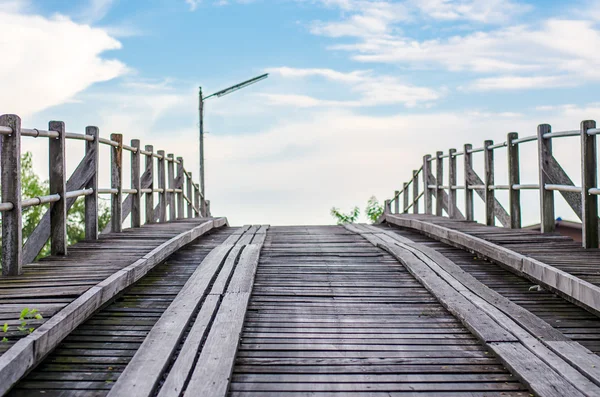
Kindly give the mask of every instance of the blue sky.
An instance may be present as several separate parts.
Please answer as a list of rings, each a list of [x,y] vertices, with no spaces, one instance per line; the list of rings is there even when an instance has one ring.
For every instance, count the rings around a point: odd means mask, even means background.
[[[485,139],[503,140],[509,130],[531,136],[539,123],[552,123],[554,130],[578,128],[580,120],[596,118],[600,110],[597,94],[600,81],[600,3],[596,1],[366,0],[132,0],[0,0],[0,49],[4,55],[0,70],[0,80],[4,94],[0,99],[0,112],[21,114],[24,127],[41,127],[51,119],[65,120],[68,130],[81,131],[87,125],[99,125],[103,136],[115,131],[185,157],[187,167],[197,175],[197,88],[200,84],[207,94],[267,71],[271,78],[229,96],[206,102],[207,192],[216,214],[227,215],[232,223],[310,224],[330,223],[329,208],[334,205],[345,209],[365,203],[372,194],[384,199],[419,166],[423,154],[471,143],[477,146]],[[560,161],[577,181],[577,143],[567,142],[557,150]],[[535,182],[535,147],[523,149],[523,178]],[[36,167],[43,174],[47,161],[45,145],[35,141],[24,146],[35,153]],[[79,147],[73,146],[68,166],[76,166]],[[574,215],[561,203],[557,214],[570,219]],[[498,178],[503,179],[502,154],[498,154]],[[533,222],[538,218],[533,206],[525,220]]]

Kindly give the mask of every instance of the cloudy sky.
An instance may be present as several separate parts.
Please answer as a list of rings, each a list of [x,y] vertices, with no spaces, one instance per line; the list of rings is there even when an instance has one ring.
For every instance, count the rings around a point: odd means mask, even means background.
[[[577,129],[581,120],[598,118],[600,103],[597,93],[600,81],[600,1],[511,0],[153,0],[0,0],[0,88],[0,113],[20,114],[25,128],[44,128],[49,120],[65,120],[68,131],[81,132],[87,124],[99,126],[102,136],[122,132],[126,141],[134,138],[185,158],[185,166],[197,176],[197,92],[199,84],[207,94],[268,71],[270,79],[226,97],[206,101],[206,190],[215,214],[228,216],[231,223],[312,224],[332,223],[329,208],[363,206],[371,195],[386,199],[420,165],[424,154],[472,143],[479,147],[486,138],[501,142],[511,130],[531,136],[539,123],[551,123],[554,131]],[[578,184],[578,143],[576,137],[554,143],[558,159]],[[536,148],[534,143],[522,147],[523,183],[536,183]],[[23,147],[35,153],[36,168],[41,175],[47,172],[47,142],[26,140]],[[537,193],[525,193],[526,223],[537,221]],[[81,142],[69,143],[68,165],[72,170],[81,157]],[[497,151],[497,183],[505,183],[505,151]],[[559,198],[557,216],[575,217]],[[103,180],[107,185],[108,161],[104,161]]]

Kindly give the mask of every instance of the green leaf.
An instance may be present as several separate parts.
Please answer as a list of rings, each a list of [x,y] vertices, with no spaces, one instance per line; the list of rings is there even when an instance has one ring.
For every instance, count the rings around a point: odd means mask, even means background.
[[[3,337],[1,341],[4,343],[7,343],[9,340],[5,337]]]
[[[26,317],[30,310],[27,307],[25,308],[21,311],[20,318],[18,319],[22,320]]]
[[[4,323],[3,328],[2,326],[2,330],[5,334],[8,331],[9,327],[8,323]]]
[[[40,314],[39,313],[35,314],[35,319],[40,320],[44,319],[42,318],[44,317]]]

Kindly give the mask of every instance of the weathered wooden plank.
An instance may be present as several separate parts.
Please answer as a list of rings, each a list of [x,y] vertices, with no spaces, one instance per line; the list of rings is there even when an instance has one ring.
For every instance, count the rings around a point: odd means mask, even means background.
[[[495,224],[495,190],[490,188],[490,187],[494,185],[494,151],[488,147],[493,145],[493,140],[486,140],[484,143],[484,185],[485,187],[484,194],[485,212],[486,224],[493,227]]]
[[[20,340],[0,357],[0,393],[4,393],[9,389],[27,372],[38,363],[67,335],[102,305],[121,291],[141,278],[150,270],[172,253],[184,245],[215,227],[219,227],[226,224],[226,219],[219,219],[209,220],[189,230],[184,231],[148,253],[131,265],[115,273],[95,286],[89,289],[77,299],[68,305],[31,334]]]
[[[130,145],[138,150],[131,153],[131,188],[137,190],[137,192],[131,195],[131,227],[136,228],[141,226],[141,199],[142,195],[141,191],[140,168],[140,153],[141,147],[139,139],[132,139]]]
[[[518,133],[512,132],[507,135],[508,176],[509,192],[509,201],[510,223],[510,227],[516,229],[521,228],[521,210],[520,189],[514,189],[514,185],[520,184],[520,170],[519,145],[512,142],[518,138]]]
[[[90,126],[86,128],[86,135],[89,135],[93,137],[93,141],[86,141],[85,156],[91,159],[92,174],[89,180],[85,185],[85,189],[93,189],[93,193],[89,195],[85,196],[85,221],[85,238],[88,240],[97,240],[99,235],[98,206],[98,179],[99,157],[99,127]]]
[[[152,154],[145,156],[145,170],[144,175],[148,175],[148,184],[144,187],[147,188],[154,189],[154,157],[152,156],[153,150],[153,145],[145,145],[145,151],[149,152]],[[154,208],[154,193],[150,192],[145,194],[145,200],[146,216],[145,218],[146,224],[154,223],[155,219]]]
[[[111,140],[118,143],[118,147],[111,146],[111,189],[117,189],[117,194],[111,194],[111,232],[122,232],[122,158],[123,144],[122,140],[123,138],[122,134],[111,134]]]
[[[540,231],[543,233],[549,233],[555,231],[554,200],[554,192],[545,188],[546,184],[551,183],[548,179],[548,172],[550,169],[550,159],[553,158],[552,153],[552,138],[545,139],[543,135],[551,132],[551,126],[547,124],[540,124],[537,129],[539,179],[540,193]]]
[[[50,194],[59,194],[61,198],[50,206],[50,231],[51,255],[67,255],[67,222],[66,183],[66,167],[65,144],[66,134],[64,122],[58,121],[51,121],[49,124],[49,130],[58,132],[59,136],[55,139],[49,139],[49,190]]]
[[[1,176],[0,183],[2,201],[12,203],[14,208],[10,211],[2,211],[2,276],[16,276],[21,274],[24,257],[22,247],[21,167],[21,119],[15,115],[1,115],[0,120],[0,126],[11,127],[12,135],[0,135],[1,146],[0,167]]]
[[[596,127],[595,121],[582,121],[581,126],[581,169],[582,185],[581,202],[582,238],[583,248],[598,248],[599,239],[598,224],[598,196],[589,194],[589,189],[597,187],[597,160],[596,135],[587,135],[587,130]]]

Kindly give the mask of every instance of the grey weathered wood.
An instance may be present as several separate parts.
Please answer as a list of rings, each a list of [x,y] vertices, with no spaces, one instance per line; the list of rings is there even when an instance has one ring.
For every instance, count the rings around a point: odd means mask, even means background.
[[[182,192],[177,193],[176,197],[177,205],[177,219],[181,219],[185,218],[184,209],[184,176],[185,178],[184,171],[184,161],[182,157],[178,157],[177,159],[179,162],[177,165],[177,172],[176,181],[175,185],[177,190],[178,188]]]
[[[432,192],[429,186],[429,177],[431,173],[430,168],[430,161],[431,155],[425,155],[423,158],[423,166],[422,170],[423,176],[424,201],[425,213],[428,214],[432,214]]]
[[[581,168],[582,190],[581,196],[582,218],[582,243],[584,248],[598,248],[599,233],[598,232],[598,200],[596,195],[589,194],[589,188],[597,188],[597,160],[596,135],[587,135],[587,129],[596,128],[596,122],[592,120],[581,121]]]
[[[193,218],[194,216],[194,209],[192,204],[193,200],[192,192],[193,184],[192,174],[190,171],[189,176],[190,177],[186,176],[185,180],[186,180],[187,195],[188,201],[189,199],[187,206],[187,218]]]
[[[518,133],[512,132],[507,134],[508,175],[509,195],[510,227],[516,229],[521,228],[521,209],[520,190],[512,188],[515,185],[520,184],[520,167],[519,148],[518,144],[513,144],[514,140],[518,139]]]
[[[163,190],[159,192],[158,215],[159,222],[164,223],[167,219],[167,204],[166,183],[166,179],[165,166],[166,158],[164,150],[160,150],[157,152],[159,156],[163,156],[158,161],[158,188]]]
[[[409,185],[406,181],[403,185],[403,213],[407,213],[408,212],[409,202]]]
[[[551,138],[545,139],[543,135],[551,132],[551,126],[547,124],[540,124],[537,130],[538,140],[539,182],[540,188],[539,192],[540,200],[540,231],[543,233],[549,233],[555,231],[554,200],[554,192],[545,189],[545,185],[550,183],[548,180],[547,174],[550,167],[550,159],[552,156],[552,142]]]
[[[451,218],[456,218],[457,200],[456,191],[453,187],[457,185],[457,174],[456,169],[457,163],[455,155],[457,149],[451,148],[449,151],[448,183],[449,187],[448,194],[448,216]]]
[[[484,166],[485,178],[484,183],[485,187],[484,196],[485,206],[486,224],[493,227],[495,224],[495,190],[490,189],[489,187],[494,185],[494,159],[493,150],[489,149],[489,146],[493,145],[493,140],[486,140],[484,143]]]
[[[385,200],[384,203],[384,213],[390,213],[391,211],[391,204],[390,200]]]
[[[441,187],[443,184],[443,151],[436,151],[436,189],[435,187],[436,194],[436,212],[435,212],[437,216],[443,216],[443,205],[442,196],[444,191]]]
[[[448,207],[449,199],[448,195],[444,189],[441,189],[441,199],[442,209],[446,211],[447,212],[448,211]],[[464,219],[463,215],[457,207],[455,210],[455,215],[457,219]],[[429,177],[429,184],[432,185],[436,185],[437,182],[435,177],[434,176],[430,174]],[[436,189],[431,189],[433,197],[437,199],[438,194],[437,196],[438,190]]]
[[[146,224],[154,223],[155,216],[154,211],[154,193],[150,192],[145,194],[145,204],[146,220]],[[154,184],[154,157],[151,155],[147,155],[145,158],[145,174],[148,175],[150,183],[148,188],[153,189],[155,185]],[[153,153],[153,145],[145,145],[145,151]]]
[[[38,224],[27,240],[23,248],[23,262],[28,263],[32,262],[42,249],[50,237],[50,209],[42,217]],[[66,187],[67,191],[81,190],[94,174],[94,168],[92,167],[93,157],[86,155],[79,164],[67,182]],[[67,201],[67,210],[75,203],[76,198],[69,198]]]
[[[119,191],[115,194],[111,194],[111,232],[122,232],[122,158],[123,144],[122,140],[123,138],[122,134],[111,134],[110,139],[118,143],[118,147],[111,146],[111,188]]]
[[[168,364],[193,314],[216,274],[224,262],[232,248],[231,245],[222,244],[211,251],[197,268],[175,299],[154,326],[111,390],[108,396],[152,396],[160,380],[160,376]]]
[[[176,219],[176,215],[175,192],[172,190],[175,189],[175,177],[174,158],[174,154],[171,153],[166,156],[170,159],[167,163],[167,175],[168,187],[171,191],[167,194],[169,213],[169,221],[172,221]]]
[[[418,214],[419,210],[419,204],[418,200],[419,192],[419,183],[418,172],[417,170],[413,170],[413,179],[412,183],[413,195],[413,212],[414,214]]]
[[[84,202],[85,208],[85,238],[88,240],[97,240],[99,235],[98,210],[98,179],[99,157],[99,127],[91,126],[86,127],[86,128],[86,134],[94,137],[93,141],[86,141],[86,157],[91,156],[91,162],[90,166],[93,170],[92,176],[85,185],[86,189],[93,189],[93,193],[89,195],[85,196]]]
[[[574,182],[570,178],[558,162],[553,156],[547,157],[548,163],[548,167],[544,170],[547,182],[547,183],[560,185],[575,186]],[[582,220],[582,207],[581,194],[574,192],[559,191],[565,200],[577,216]]]
[[[4,395],[21,377],[38,364],[70,333],[107,302],[129,286],[133,284],[177,250],[214,228],[222,226],[227,223],[224,218],[208,220],[199,225],[172,238],[154,249],[127,267],[120,270],[87,291],[51,318],[29,335],[19,341],[0,357],[0,395]]]
[[[49,139],[49,194],[59,194],[61,198],[50,206],[50,221],[51,229],[50,238],[52,255],[66,255],[68,242],[67,237],[67,221],[66,180],[65,135],[65,126],[64,122],[58,121],[51,121],[49,124],[49,130],[58,132],[59,136],[54,139]]]
[[[494,215],[500,222],[504,227],[508,227],[510,224],[510,218],[508,214],[500,202],[494,197]],[[478,175],[471,169],[467,175],[468,183],[471,185],[483,185],[484,183]],[[478,189],[474,191],[485,203],[485,191]]]
[[[201,211],[200,192],[198,185],[194,184],[194,203],[195,207]],[[195,214],[195,217],[201,217],[202,215],[202,213],[200,212]]]
[[[131,188],[137,190],[137,192],[130,195],[132,201],[131,208],[131,228],[141,227],[141,199],[142,195],[141,191],[140,166],[140,153],[141,147],[139,139],[133,139],[131,142],[131,146],[138,149],[137,151],[131,153]]]
[[[396,190],[394,193],[394,213],[398,214],[399,212],[400,214],[400,191]]]
[[[469,153],[473,146],[470,144],[464,144],[464,172],[465,202],[465,216],[466,220],[473,221],[474,219],[474,209],[473,194],[473,190],[469,189],[470,181],[469,177],[473,170],[472,167],[472,153]]]
[[[0,126],[10,127],[14,133],[7,135],[0,135],[1,147],[0,167],[1,175],[0,183],[1,187],[1,197],[3,202],[9,202],[13,204],[13,210],[2,212],[2,276],[16,276],[21,274],[23,258],[22,245],[22,218],[21,195],[21,162],[20,158],[21,150],[21,119],[15,115],[1,115],[0,120]]]
[[[240,257],[238,265],[225,294],[214,321],[186,390],[184,396],[213,396],[217,397],[226,395],[245,316],[253,284],[261,246],[256,244],[251,244],[245,247]]]

